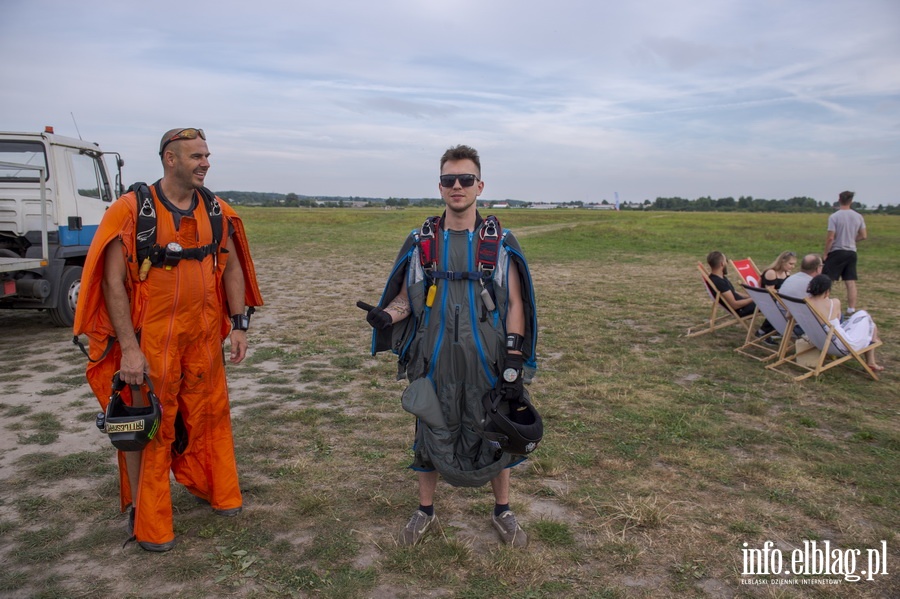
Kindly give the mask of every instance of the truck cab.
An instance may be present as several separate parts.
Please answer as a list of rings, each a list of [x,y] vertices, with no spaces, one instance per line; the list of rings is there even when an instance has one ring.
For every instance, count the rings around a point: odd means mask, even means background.
[[[121,170],[124,163],[118,153],[104,153],[97,144],[58,135],[49,127],[42,133],[0,132],[0,309],[46,309],[55,325],[66,327],[72,326],[80,285],[82,268],[91,242],[106,208],[122,193]],[[111,182],[104,154],[116,156],[117,177]]]

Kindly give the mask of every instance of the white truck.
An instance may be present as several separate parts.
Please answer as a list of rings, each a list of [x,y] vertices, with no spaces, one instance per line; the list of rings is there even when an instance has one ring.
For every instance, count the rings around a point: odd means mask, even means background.
[[[80,287],[81,274],[89,246],[107,206],[123,193],[121,170],[125,163],[117,152],[102,152],[97,144],[54,134],[50,126],[42,133],[0,132],[0,309],[46,309],[55,325],[71,328]],[[104,154],[114,155],[117,172],[115,181],[111,183]]]

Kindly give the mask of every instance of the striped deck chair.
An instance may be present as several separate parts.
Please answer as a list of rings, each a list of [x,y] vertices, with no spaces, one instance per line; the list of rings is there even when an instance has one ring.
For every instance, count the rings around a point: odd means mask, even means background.
[[[740,324],[748,330],[752,322],[753,314],[742,317],[726,302],[709,278],[707,271],[702,263],[698,262],[697,266],[700,273],[707,294],[712,302],[712,308],[708,320],[688,329],[686,336],[692,337],[701,335],[736,324]]]
[[[830,324],[822,314],[811,305],[806,298],[801,299],[782,295],[780,297],[796,322],[803,330],[805,336],[813,346],[808,352],[819,352],[814,366],[807,366],[800,363],[794,355],[787,355],[766,367],[783,374],[794,375],[783,368],[787,366],[794,367],[807,371],[793,378],[798,381],[812,376],[816,377],[826,370],[855,359],[873,379],[878,380],[878,376],[867,364],[863,354],[882,345],[881,341],[871,343],[868,347],[857,351],[850,347],[841,334],[841,329]]]
[[[749,297],[753,299],[757,309],[754,315],[761,313],[775,329],[764,335],[759,337],[754,334],[756,327],[752,326],[748,330],[744,345],[735,349],[735,351],[759,361],[765,362],[775,359],[783,359],[794,344],[792,340],[793,336],[794,320],[780,298],[771,288],[761,288],[745,284],[743,286]],[[781,336],[781,340],[777,348],[764,342],[777,335]]]

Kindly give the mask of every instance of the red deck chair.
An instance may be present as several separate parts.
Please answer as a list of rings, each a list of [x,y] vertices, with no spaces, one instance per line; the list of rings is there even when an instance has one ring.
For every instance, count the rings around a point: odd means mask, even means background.
[[[748,258],[740,260],[729,260],[734,271],[738,273],[744,285],[760,288],[762,287],[762,274],[756,266],[752,259]]]

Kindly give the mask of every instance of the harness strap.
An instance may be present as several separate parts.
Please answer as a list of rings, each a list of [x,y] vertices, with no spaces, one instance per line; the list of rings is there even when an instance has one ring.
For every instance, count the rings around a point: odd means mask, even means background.
[[[492,275],[497,262],[502,229],[496,216],[489,215],[484,221],[479,231],[479,239],[476,252],[477,268],[485,274],[483,278],[487,279]]]
[[[490,276],[490,272],[474,271],[431,271],[431,277],[435,279],[458,280],[480,280]]]
[[[426,273],[430,275],[437,268],[437,264],[439,253],[439,242],[440,236],[436,233],[440,230],[441,217],[437,216],[433,216],[427,218],[417,235],[417,242],[420,248],[419,255],[421,264]]]
[[[115,337],[110,336],[107,341],[107,345],[101,356],[96,360],[91,359],[88,351],[82,343],[77,335],[73,337],[73,344],[77,346],[84,354],[90,362],[100,362],[107,356],[114,346],[116,339]]]
[[[219,244],[214,242],[198,248],[190,248],[182,250],[181,260],[190,259],[201,261],[207,256],[212,255],[217,253],[219,249]],[[165,248],[155,245],[150,250],[146,257],[150,259],[151,265],[155,267],[160,267],[164,266],[165,258]]]
[[[165,258],[165,248],[156,244],[157,218],[154,201],[148,185],[143,182],[137,182],[128,188],[136,195],[138,212],[137,216],[136,239],[137,259],[140,264],[148,257],[152,266],[162,266]],[[213,243],[197,248],[184,249],[182,259],[202,260],[207,256],[216,253],[223,239],[224,225],[224,219],[221,207],[215,195],[204,186],[198,189],[210,221],[213,237]]]

